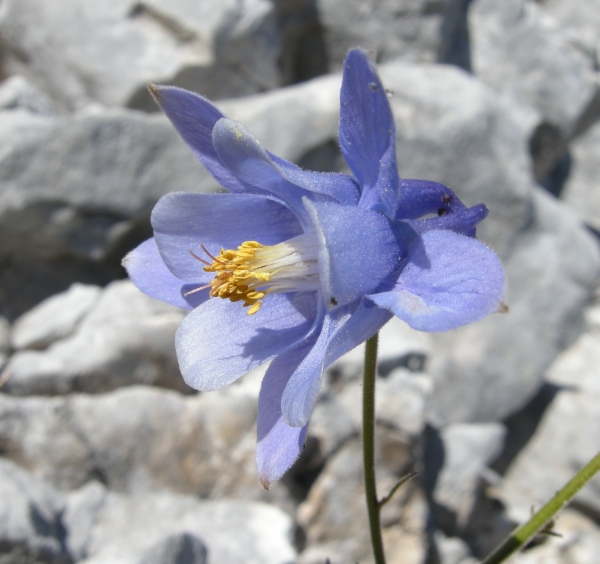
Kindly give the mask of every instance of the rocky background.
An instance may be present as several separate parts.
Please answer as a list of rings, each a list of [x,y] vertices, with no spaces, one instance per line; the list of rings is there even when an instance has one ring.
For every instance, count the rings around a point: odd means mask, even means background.
[[[0,0],[0,314],[0,564],[348,564],[370,562],[359,443],[361,350],[355,350],[329,369],[303,456],[291,472],[268,493],[261,489],[254,466],[256,404],[262,369],[223,391],[197,395],[182,382],[174,355],[173,334],[184,313],[141,294],[127,281],[119,259],[150,234],[149,211],[161,195],[174,190],[206,192],[219,189],[150,100],[147,81],[185,86],[216,100],[229,116],[239,120],[269,149],[312,170],[344,170],[336,139],[341,65],[347,48],[359,45],[375,51],[397,121],[398,156],[402,177],[438,180],[454,189],[467,205],[485,202],[491,210],[478,235],[500,254],[507,270],[509,312],[443,335],[421,335],[395,319],[382,331],[378,389],[378,469],[381,495],[407,472],[419,472],[386,507],[382,518],[389,564],[472,564],[489,552],[515,524],[523,522],[600,448],[600,91],[599,87],[600,11],[594,0],[62,0]],[[542,536],[514,561],[519,564],[597,564],[600,560],[600,480],[596,478],[554,524],[559,537]]]

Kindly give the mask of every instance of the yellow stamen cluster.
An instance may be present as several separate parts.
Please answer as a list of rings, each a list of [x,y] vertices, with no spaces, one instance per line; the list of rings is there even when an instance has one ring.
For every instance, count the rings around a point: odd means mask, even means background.
[[[256,289],[271,279],[271,273],[258,270],[253,260],[256,254],[264,246],[255,241],[246,241],[235,250],[222,249],[209,266],[204,267],[204,271],[217,273],[211,283],[210,296],[229,299],[233,302],[244,301],[244,307],[250,306],[248,316],[258,312],[261,306],[261,300],[266,295],[266,291],[260,291]]]

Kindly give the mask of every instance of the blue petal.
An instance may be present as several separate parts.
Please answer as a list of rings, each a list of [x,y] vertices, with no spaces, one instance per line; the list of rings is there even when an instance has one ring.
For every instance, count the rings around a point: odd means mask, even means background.
[[[282,415],[286,424],[292,427],[303,427],[308,423],[320,391],[323,375],[325,354],[331,337],[339,325],[348,318],[348,308],[340,308],[325,315],[320,332],[316,341],[289,379],[282,395],[281,406]]]
[[[316,292],[268,295],[264,298],[261,310],[250,317],[241,304],[218,298],[210,299],[190,313],[179,326],[176,335],[176,350],[180,368],[185,381],[192,387],[202,391],[215,390],[230,384],[246,372],[285,352],[309,333],[315,322],[317,314]]]
[[[395,219],[417,219],[432,213],[440,215],[459,211],[465,209],[464,205],[452,190],[440,183],[426,180],[410,180],[404,179],[400,181],[400,199],[398,208]]]
[[[302,197],[311,196],[310,192],[287,180],[281,173],[267,152],[249,132],[238,122],[226,118],[217,122],[213,131],[213,143],[219,156],[235,175],[246,183],[261,189],[275,196],[287,205],[298,217],[301,222],[306,222],[306,216],[302,203]]]
[[[498,310],[504,293],[505,277],[500,261],[492,251],[477,240],[449,231],[430,231],[423,234],[415,243],[408,262],[393,291],[368,296],[378,305],[389,309],[413,328],[424,331],[445,331],[482,318]]]
[[[312,348],[316,340],[316,335],[297,347],[282,354],[271,363],[263,379],[258,403],[257,444],[256,458],[258,471],[262,485],[267,489],[270,483],[280,478],[292,465],[301,453],[306,437],[307,425],[300,427],[292,427],[286,424],[282,416],[281,405],[282,395],[291,375],[295,372]]]
[[[393,216],[397,206],[398,190],[398,179],[395,152],[395,126],[387,95],[379,79],[374,64],[370,61],[366,52],[359,49],[352,49],[345,59],[341,96],[339,139],[342,152],[350,168],[363,188],[363,197],[371,202],[376,197],[369,193],[374,188],[379,202],[377,209],[382,206],[388,215]]]
[[[458,211],[443,214],[438,217],[434,217],[421,220],[405,220],[417,233],[421,234],[433,230],[449,230],[471,237],[475,237],[475,226],[489,214],[486,205],[481,204],[470,208],[459,209]]]
[[[215,255],[223,248],[234,249],[244,241],[257,240],[264,245],[273,245],[298,235],[302,232],[299,224],[294,215],[284,206],[261,196],[242,194],[202,194],[178,192],[168,194],[159,200],[152,213],[151,219],[157,244],[164,261],[173,274],[183,280],[196,283],[202,283],[211,280],[214,274],[204,272],[202,263],[191,255],[190,250],[202,258],[206,258],[200,245],[204,244],[209,251]]]
[[[332,336],[326,351],[324,364],[325,368],[342,356],[371,337],[377,332],[392,318],[393,314],[386,309],[381,308],[368,299],[363,298],[356,309],[338,328]]]
[[[152,297],[184,309],[193,309],[208,299],[208,292],[193,293],[185,297],[183,295],[194,288],[173,275],[164,262],[160,255],[154,238],[151,238],[140,245],[126,256],[122,262],[132,282],[143,292]]]
[[[281,401],[282,416],[286,424],[298,429],[307,423],[311,415],[320,390],[324,369],[336,360],[376,333],[393,316],[390,312],[377,306],[369,300],[364,299],[329,313],[325,316],[320,335],[311,350],[302,360],[287,383]]]
[[[398,269],[402,259],[407,256],[414,233],[405,223],[393,227],[385,216],[363,208],[342,206],[338,204],[304,201],[320,243],[319,256],[320,273],[325,302],[331,308],[349,303],[368,293],[375,291],[385,279]]]
[[[219,183],[231,192],[257,192],[254,188],[246,185],[232,174],[217,155],[213,146],[211,136],[215,123],[224,116],[209,100],[197,94],[180,88],[169,86],[157,86],[151,85],[150,90],[158,104],[195,155]]]
[[[354,179],[347,175],[338,173],[329,173],[305,171],[293,164],[267,152],[270,157],[283,177],[292,183],[305,189],[311,192],[322,194],[329,196],[340,203],[348,205],[357,205],[360,198],[360,189]]]

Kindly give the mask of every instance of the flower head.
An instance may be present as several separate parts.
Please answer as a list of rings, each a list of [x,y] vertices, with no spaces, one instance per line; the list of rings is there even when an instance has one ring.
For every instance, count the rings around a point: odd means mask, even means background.
[[[479,319],[499,309],[504,291],[504,274],[497,256],[475,238],[475,225],[488,214],[484,205],[466,208],[449,188],[433,181],[400,179],[397,172],[394,122],[388,100],[374,67],[363,50],[350,50],[344,65],[339,136],[341,150],[353,175],[308,172],[268,152],[238,123],[225,117],[211,102],[195,94],[175,87],[150,87],[154,97],[199,160],[230,193],[222,194],[171,193],[160,199],[152,213],[153,236],[123,259],[132,281],[145,293],[191,311],[177,330],[176,347],[181,371],[187,383],[198,390],[213,390],[228,385],[249,370],[271,360],[259,395],[257,466],[264,487],[281,477],[297,458],[304,444],[308,422],[319,393],[324,368],[375,333],[395,314],[419,331],[444,331]]]

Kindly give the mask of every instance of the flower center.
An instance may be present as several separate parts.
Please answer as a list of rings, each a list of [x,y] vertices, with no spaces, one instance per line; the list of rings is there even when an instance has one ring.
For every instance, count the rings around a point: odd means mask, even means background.
[[[261,301],[268,293],[279,293],[317,290],[320,286],[320,282],[317,255],[318,251],[317,237],[312,233],[306,233],[273,246],[267,246],[255,241],[247,241],[241,244],[236,251],[222,249],[216,257],[209,255],[213,260],[203,270],[217,273],[210,284],[210,296],[229,299],[233,302],[243,301],[243,307],[249,307],[248,316],[255,313],[261,308]]]

